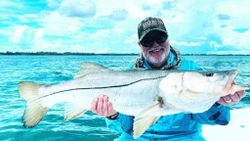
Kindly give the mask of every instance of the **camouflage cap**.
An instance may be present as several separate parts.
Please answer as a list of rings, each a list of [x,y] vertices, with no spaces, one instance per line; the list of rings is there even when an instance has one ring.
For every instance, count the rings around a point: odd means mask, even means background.
[[[138,34],[139,42],[150,32],[156,30],[160,31],[166,34],[167,38],[168,36],[167,31],[163,22],[160,18],[151,17],[147,17],[138,24]]]

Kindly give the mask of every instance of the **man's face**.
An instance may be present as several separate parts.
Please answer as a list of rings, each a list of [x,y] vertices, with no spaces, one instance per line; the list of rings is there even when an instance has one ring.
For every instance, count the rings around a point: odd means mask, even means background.
[[[166,62],[168,58],[170,49],[170,45],[165,34],[159,31],[152,31],[146,35],[140,43],[140,46],[142,50],[143,55],[150,65],[155,68],[159,68],[163,66]]]

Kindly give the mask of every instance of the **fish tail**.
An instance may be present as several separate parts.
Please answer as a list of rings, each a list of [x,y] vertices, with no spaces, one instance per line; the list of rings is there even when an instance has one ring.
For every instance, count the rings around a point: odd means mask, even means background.
[[[26,107],[23,116],[23,121],[24,127],[28,127],[29,128],[33,127],[39,123],[48,110],[48,108],[42,106],[38,99],[39,97],[38,92],[39,94],[39,87],[40,89],[41,85],[35,83],[29,82],[20,82],[19,85],[19,89],[20,97],[26,100]]]

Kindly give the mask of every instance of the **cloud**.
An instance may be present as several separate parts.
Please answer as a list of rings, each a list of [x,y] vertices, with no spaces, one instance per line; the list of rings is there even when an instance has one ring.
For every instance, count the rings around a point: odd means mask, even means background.
[[[40,19],[41,24],[46,35],[63,36],[69,36],[78,32],[79,32],[80,28],[82,25],[82,24],[79,18],[75,18],[67,17],[61,15],[57,12],[52,12],[48,14],[47,15]]]
[[[250,29],[246,28],[237,28],[233,30],[240,33],[242,33],[246,32]]]
[[[31,28],[27,26],[23,25],[24,26],[17,26],[13,27],[14,31],[15,31],[13,35],[10,36],[10,43],[12,43],[12,46],[16,46],[14,47],[25,50],[30,49],[33,47],[34,41],[35,29],[33,28]]]
[[[60,13],[67,16],[72,17],[76,17],[87,18],[95,16],[96,12],[96,6],[94,2],[87,0],[80,0],[82,1],[74,0],[64,0],[61,4],[59,10]]]
[[[128,12],[124,9],[120,9],[118,10],[114,10],[110,16],[107,16],[114,20],[120,20],[118,21],[126,19],[128,15]]]
[[[217,16],[219,20],[230,20],[230,16],[228,15],[222,14],[218,14]]]
[[[163,9],[170,10],[175,8],[177,3],[176,1],[164,1],[163,4]]]
[[[222,1],[212,0],[208,2],[192,0],[185,1],[173,0],[166,1],[162,0],[157,1],[151,0],[128,1],[122,0],[121,1],[111,0],[108,2],[104,0],[95,1],[59,0],[49,0],[29,3],[27,0],[15,2],[4,0],[0,2],[1,7],[0,14],[1,39],[7,40],[1,43],[1,51],[7,50],[12,51],[58,51],[62,52],[71,51],[77,52],[120,53],[135,53],[140,51],[137,44],[137,25],[143,19],[149,16],[154,16],[162,18],[168,31],[170,43],[184,53],[207,53],[232,51],[239,52],[242,50],[249,51],[250,38],[250,20],[248,4],[248,0],[242,0],[240,3],[233,0]]]
[[[201,45],[201,43],[199,42],[192,42],[178,41],[171,41],[171,44],[175,46],[188,47],[200,47]]]
[[[151,9],[150,5],[143,4],[142,7],[142,9],[146,11]]]
[[[50,7],[52,9],[58,8],[60,6],[60,2],[57,0],[47,0],[47,4],[49,8]]]

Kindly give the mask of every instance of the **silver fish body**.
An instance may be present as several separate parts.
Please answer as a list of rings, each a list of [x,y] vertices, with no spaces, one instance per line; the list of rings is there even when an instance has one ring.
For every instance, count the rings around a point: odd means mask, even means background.
[[[85,63],[81,71],[77,74],[75,79],[55,85],[47,86],[37,84],[29,82],[21,82],[19,90],[20,92],[20,96],[27,101],[26,108],[23,117],[24,127],[32,127],[39,123],[42,118],[50,107],[58,103],[65,102],[71,103],[72,107],[66,110],[65,119],[72,119],[77,117],[86,111],[91,109],[91,102],[102,94],[107,95],[115,110],[123,114],[135,116],[134,123],[134,138],[136,138],[142,134],[152,124],[161,116],[183,112],[192,113],[199,113],[208,110],[220,97],[236,91],[249,89],[249,87],[243,87],[233,84],[234,80],[238,72],[234,70],[229,71],[211,72],[179,71],[151,70],[112,71],[99,65],[89,63]]]
[[[58,103],[63,102],[67,102],[81,105],[89,111],[91,107],[91,102],[101,94],[107,95],[115,110],[128,115],[137,115],[141,111],[155,102],[154,100],[158,93],[158,86],[161,80],[167,75],[166,71],[136,71],[114,72],[101,72],[93,73],[60,84],[49,86],[41,86],[39,89],[39,102],[45,107],[50,107]]]

